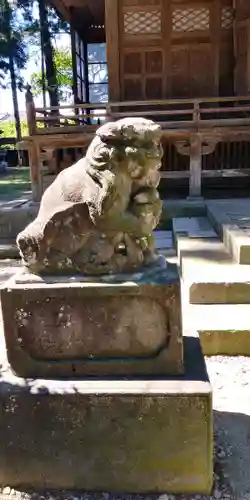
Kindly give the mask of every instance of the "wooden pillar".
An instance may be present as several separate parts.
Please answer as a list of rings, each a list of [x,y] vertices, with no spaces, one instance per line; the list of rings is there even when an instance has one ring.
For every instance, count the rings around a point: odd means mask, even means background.
[[[107,59],[109,80],[108,82],[109,90],[109,101],[120,101],[121,96],[120,85],[120,59],[119,52],[120,54],[119,37],[119,0],[105,0],[105,20],[106,42]]]
[[[36,118],[35,107],[32,93],[31,92],[31,88],[28,84],[25,96],[26,101],[26,105],[27,121],[30,138],[29,153],[30,178],[32,187],[32,197],[33,201],[40,201],[42,194],[42,183],[41,160],[41,153],[40,148],[37,144],[35,136],[36,134]]]
[[[27,89],[25,95],[26,108],[27,122],[30,137],[36,133],[36,124],[35,107],[33,97],[31,90],[31,88],[28,84]]]
[[[190,167],[189,190],[189,197],[192,198],[201,196],[201,180],[202,158],[202,142],[201,137],[198,133],[190,138]]]
[[[42,174],[41,167],[42,169],[41,158],[41,153],[40,148],[34,140],[33,140],[30,146],[29,151],[30,176],[32,188],[32,197],[33,201],[39,202],[41,200],[43,189],[42,178]]]
[[[220,83],[220,64],[221,42],[222,44],[221,37],[221,12],[222,4],[221,0],[213,0],[210,7],[210,15],[213,21],[210,24],[210,32],[212,48],[213,56],[213,69],[211,68],[214,72],[214,84],[213,95],[219,95]]]
[[[195,198],[201,196],[201,178],[202,156],[202,141],[201,137],[198,133],[193,135],[189,139],[182,141],[177,141],[175,144],[178,153],[185,156],[189,156],[189,163],[190,167],[189,174],[189,198]]]
[[[246,23],[247,39],[247,67],[246,84],[247,91],[249,94],[250,88],[250,18],[249,18]]]
[[[76,47],[75,32],[71,24],[70,28],[71,40],[71,47],[72,67],[72,73],[73,79],[72,86],[74,97],[74,101],[76,105],[77,91],[77,73],[76,54]],[[74,110],[77,111],[78,113],[78,110]]]

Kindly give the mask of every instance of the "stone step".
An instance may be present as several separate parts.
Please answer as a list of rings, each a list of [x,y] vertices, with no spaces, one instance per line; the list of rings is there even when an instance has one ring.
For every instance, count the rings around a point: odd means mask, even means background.
[[[162,254],[167,257],[170,256],[170,257],[176,254],[175,247],[174,249],[173,236],[172,231],[164,230],[156,230],[154,232],[156,251],[157,249],[158,253]]]
[[[2,239],[15,240],[18,233],[24,229],[31,221],[35,219],[39,208],[39,204],[27,201],[27,202],[22,203],[22,200],[16,200],[16,204],[10,204],[6,203],[0,206],[0,238]]]
[[[173,218],[173,231],[174,235],[178,234],[181,235],[186,236],[190,238],[216,238],[218,237],[210,222],[207,217],[185,217]]]
[[[21,260],[15,259],[9,259],[4,258],[6,259],[0,259],[0,287],[2,287],[5,282],[9,279],[16,273],[20,272],[21,262]]]
[[[0,239],[0,259],[18,259],[20,258],[18,249],[15,243],[15,241],[12,241],[4,239]]]
[[[236,356],[234,355],[250,356],[250,305],[238,304],[240,305],[188,305],[184,308],[183,325],[185,331],[197,331],[199,334],[204,355],[210,356],[219,355]]]
[[[188,288],[189,300],[190,304],[245,304],[250,303],[250,266],[237,264],[232,258],[225,246],[212,232],[210,237],[206,236],[204,230],[201,237],[197,231],[197,236],[189,237],[180,232],[176,231],[176,225],[174,225],[175,237],[177,248],[177,252],[181,277]],[[207,235],[211,229],[208,228]]]
[[[220,236],[226,247],[238,264],[245,264],[250,265],[250,207],[249,200],[237,200],[237,202],[231,202],[223,200],[213,202],[207,202],[207,215],[210,221]]]

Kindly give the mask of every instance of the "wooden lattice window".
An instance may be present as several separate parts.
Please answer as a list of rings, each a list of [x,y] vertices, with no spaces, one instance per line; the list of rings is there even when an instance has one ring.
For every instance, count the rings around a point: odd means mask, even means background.
[[[234,16],[234,11],[232,7],[228,6],[227,7],[223,7],[221,11],[221,28],[227,30],[231,29],[233,28]]]
[[[173,10],[172,19],[172,28],[174,32],[191,32],[209,30],[209,9],[205,7],[184,7],[182,8],[177,8]]]
[[[131,35],[140,34],[157,34],[161,33],[161,10],[151,10],[145,11],[147,10],[133,11],[132,10],[124,12],[124,30],[125,34],[133,34]]]

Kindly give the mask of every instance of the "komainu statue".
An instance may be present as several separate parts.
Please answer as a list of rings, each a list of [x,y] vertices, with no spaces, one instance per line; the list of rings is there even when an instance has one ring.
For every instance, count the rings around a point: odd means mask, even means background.
[[[99,128],[84,157],[75,164],[61,172],[43,195],[37,218],[23,231],[17,236],[17,244],[24,264],[33,274],[86,274],[91,275],[130,272],[154,262],[156,257],[152,232],[159,221],[162,205],[157,188],[159,183],[162,152],[160,127],[151,120],[140,118],[126,118],[115,122],[107,123]]]

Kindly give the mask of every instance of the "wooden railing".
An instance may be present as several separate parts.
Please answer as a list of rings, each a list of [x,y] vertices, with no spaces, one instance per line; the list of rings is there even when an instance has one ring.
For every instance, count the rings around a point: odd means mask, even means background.
[[[194,197],[200,196],[202,177],[215,174],[215,170],[226,171],[228,175],[232,169],[241,170],[244,175],[249,175],[248,162],[248,153],[250,149],[250,96],[196,98],[198,99],[176,99],[157,101],[135,101],[66,105],[56,107],[36,108],[29,88],[26,95],[27,118],[30,136],[19,145],[20,149],[28,149],[34,200],[40,200],[43,190],[43,181],[42,166],[45,158],[52,163],[54,151],[63,148],[79,148],[87,147],[97,127],[103,122],[112,121],[125,117],[141,117],[150,118],[159,123],[163,130],[163,142],[164,150],[163,167],[161,173],[162,179],[184,175],[189,177],[189,196]],[[237,145],[244,142],[248,145],[243,148]],[[238,151],[241,151],[240,156],[242,161],[238,161]],[[229,145],[235,141],[236,146]]]
[[[103,122],[116,120],[125,117],[138,117],[142,116],[151,118],[160,123],[163,129],[186,129],[196,131],[209,127],[233,127],[250,125],[250,96],[226,97],[215,97],[196,99],[177,99],[157,101],[135,101],[83,104],[62,105],[57,107],[36,108],[31,93],[27,91],[26,98],[27,118],[30,135],[70,133],[82,132],[83,127],[89,132],[93,131]]]
[[[5,137],[1,138],[0,136],[0,147],[3,146],[16,145],[17,139],[14,137]]]

